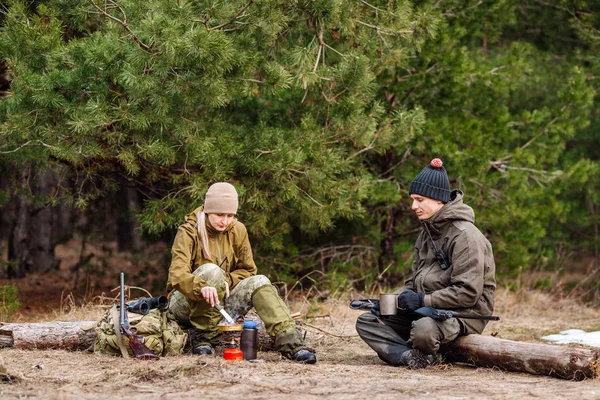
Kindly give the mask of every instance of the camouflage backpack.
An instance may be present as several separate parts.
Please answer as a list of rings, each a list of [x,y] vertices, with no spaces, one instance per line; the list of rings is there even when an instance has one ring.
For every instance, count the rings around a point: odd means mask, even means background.
[[[182,353],[187,342],[188,336],[173,319],[168,318],[168,312],[157,309],[153,309],[145,315],[141,315],[132,313],[128,313],[128,317],[131,327],[136,329],[136,335],[142,338],[144,344],[158,356],[178,355]],[[119,312],[117,306],[113,306],[95,326],[96,336],[93,348],[93,352],[118,355],[122,354],[119,344],[119,339],[115,331],[119,326]],[[133,356],[126,336],[119,334],[129,355]]]

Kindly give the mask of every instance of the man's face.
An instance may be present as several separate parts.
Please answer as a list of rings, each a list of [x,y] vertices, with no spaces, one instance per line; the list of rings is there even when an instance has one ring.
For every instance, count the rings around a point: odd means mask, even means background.
[[[235,216],[234,214],[227,214],[213,213],[208,214],[208,219],[211,225],[217,230],[221,232],[225,230],[227,227],[233,220]]]
[[[419,220],[426,220],[430,218],[434,215],[443,207],[444,203],[438,200],[436,200],[420,195],[416,194],[412,194],[411,197],[413,200],[411,208],[416,214]]]

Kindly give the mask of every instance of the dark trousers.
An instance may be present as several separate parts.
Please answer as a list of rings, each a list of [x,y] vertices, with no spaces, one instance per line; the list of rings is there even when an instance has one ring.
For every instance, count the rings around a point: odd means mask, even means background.
[[[447,343],[457,338],[461,331],[460,323],[454,318],[443,321],[437,321],[427,317],[418,318],[412,314],[400,314],[383,318],[379,318],[370,312],[362,314],[357,320],[356,329],[359,335],[378,355],[385,362],[395,366],[399,365],[399,358],[402,353],[412,348],[416,348],[427,354],[436,354],[441,344]]]
[[[409,342],[412,319],[402,315],[397,315],[383,318],[379,318],[370,312],[366,312],[359,316],[356,325],[356,329],[359,335],[378,355],[385,363],[398,366],[400,355],[411,348]]]

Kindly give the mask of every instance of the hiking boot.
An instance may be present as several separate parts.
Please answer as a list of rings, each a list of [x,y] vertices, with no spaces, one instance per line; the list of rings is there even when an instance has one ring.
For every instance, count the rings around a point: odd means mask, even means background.
[[[413,348],[402,353],[399,359],[399,365],[407,366],[410,369],[421,369],[426,367],[430,365],[438,365],[441,361],[439,355],[428,355],[418,349]]]
[[[298,351],[291,356],[291,359],[298,362],[308,364],[315,364],[317,360],[316,355],[312,352],[308,350],[304,349]]]
[[[213,348],[209,345],[204,344],[206,345],[199,345],[193,348],[192,353],[196,355],[212,355],[213,353]]]

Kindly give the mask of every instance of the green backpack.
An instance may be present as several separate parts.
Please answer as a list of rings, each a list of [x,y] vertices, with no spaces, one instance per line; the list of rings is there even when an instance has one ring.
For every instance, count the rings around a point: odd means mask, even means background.
[[[128,313],[128,318],[132,329],[135,328],[135,334],[143,340],[144,345],[158,356],[169,356],[182,354],[188,340],[188,336],[174,320],[168,318],[168,312],[163,310],[156,309],[152,309],[145,315],[141,315],[132,313]],[[117,355],[123,355],[119,343],[119,338],[115,332],[119,327],[119,312],[116,305],[109,309],[105,314],[101,320],[95,325],[96,339],[93,348],[93,352]],[[119,334],[123,342],[123,348],[127,350],[129,356],[133,356],[127,336],[123,335]]]

